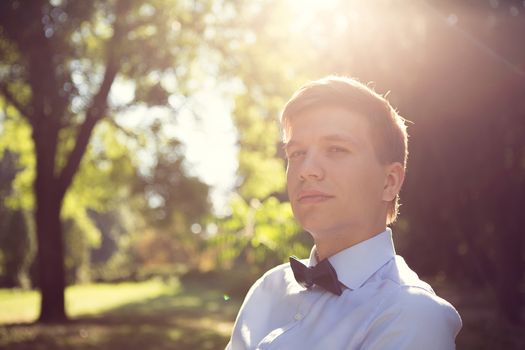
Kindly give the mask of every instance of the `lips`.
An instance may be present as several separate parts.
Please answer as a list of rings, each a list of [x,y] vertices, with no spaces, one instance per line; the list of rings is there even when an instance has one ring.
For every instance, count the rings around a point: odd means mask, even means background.
[[[334,197],[334,196],[328,194],[320,191],[314,190],[306,190],[299,192],[299,193],[296,197],[297,202],[304,204],[320,203],[330,199]]]

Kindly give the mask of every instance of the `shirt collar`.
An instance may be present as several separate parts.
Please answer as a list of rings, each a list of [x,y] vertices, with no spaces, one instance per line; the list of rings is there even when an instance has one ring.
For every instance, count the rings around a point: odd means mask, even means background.
[[[349,288],[354,290],[360,287],[380,268],[395,256],[395,251],[392,238],[392,231],[388,227],[386,230],[368,239],[341,251],[330,257],[328,259],[336,271],[339,281]],[[309,266],[315,266],[317,263],[315,245],[312,249],[309,260]]]

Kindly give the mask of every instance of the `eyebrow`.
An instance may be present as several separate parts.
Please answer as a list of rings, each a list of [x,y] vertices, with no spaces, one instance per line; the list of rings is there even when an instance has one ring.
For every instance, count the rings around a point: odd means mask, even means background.
[[[354,145],[358,143],[357,142],[355,138],[350,135],[336,134],[330,134],[332,135],[328,135],[321,138],[324,140],[329,141],[333,141],[349,143]]]
[[[331,134],[329,135],[323,136],[321,139],[324,141],[331,141],[342,142],[350,144],[354,146],[358,144],[358,143],[355,138],[349,135],[337,134]],[[299,142],[292,140],[286,143],[285,144],[284,142],[282,147],[285,151],[289,148],[297,144]]]

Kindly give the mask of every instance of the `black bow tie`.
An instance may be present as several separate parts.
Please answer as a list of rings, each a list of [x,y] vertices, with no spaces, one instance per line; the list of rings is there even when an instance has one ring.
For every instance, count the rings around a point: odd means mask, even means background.
[[[314,267],[307,267],[292,255],[289,259],[296,281],[305,288],[310,288],[315,284],[337,295],[342,295],[342,290],[335,270],[328,260],[326,258]]]

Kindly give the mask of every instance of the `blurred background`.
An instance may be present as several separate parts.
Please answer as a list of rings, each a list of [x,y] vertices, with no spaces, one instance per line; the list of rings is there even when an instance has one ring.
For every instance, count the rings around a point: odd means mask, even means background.
[[[305,82],[331,74],[348,75],[368,83],[409,120],[410,150],[407,178],[401,196],[401,217],[393,227],[397,251],[442,296],[457,306],[465,326],[457,339],[458,349],[524,349],[525,244],[521,227],[525,198],[525,1],[497,0],[323,0],[151,0],[27,1],[3,0],[0,7],[0,349],[224,349],[236,315],[248,287],[267,269],[286,261],[291,254],[307,258],[313,241],[295,224],[285,192],[285,164],[280,147],[278,114],[291,93]]]

